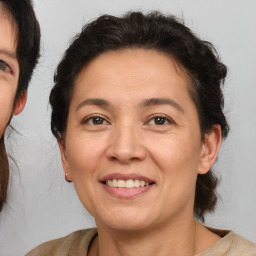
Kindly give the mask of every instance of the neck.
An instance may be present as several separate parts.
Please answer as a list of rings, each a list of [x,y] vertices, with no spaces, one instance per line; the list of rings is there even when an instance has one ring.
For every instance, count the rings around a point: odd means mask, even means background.
[[[92,256],[122,256],[129,256],[134,255],[138,256],[145,255],[149,256],[153,255],[164,256],[171,255],[176,256],[184,256],[195,255],[211,245],[217,241],[217,238],[206,239],[202,239],[202,235],[209,238],[209,233],[213,234],[204,228],[200,223],[196,222],[194,218],[189,219],[191,220],[180,222],[173,222],[173,225],[158,225],[155,229],[135,231],[129,231],[111,230],[98,225],[98,236],[92,245],[89,255]]]

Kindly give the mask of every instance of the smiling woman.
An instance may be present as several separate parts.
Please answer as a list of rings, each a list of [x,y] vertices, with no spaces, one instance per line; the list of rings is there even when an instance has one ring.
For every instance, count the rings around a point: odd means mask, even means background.
[[[2,138],[5,128],[10,118],[11,114],[13,110],[13,104],[16,93],[18,81],[19,73],[19,68],[18,61],[16,57],[16,29],[12,23],[11,23],[9,18],[1,11],[0,22],[0,34],[1,38],[0,45],[0,55],[1,57],[0,62],[0,66],[1,74],[0,72],[1,86],[0,88],[1,92],[0,94],[1,114],[0,134]],[[24,100],[22,99],[25,103],[25,97]]]
[[[227,136],[229,128],[223,113],[224,102],[221,87],[226,75],[226,67],[219,60],[212,45],[199,39],[183,24],[174,17],[153,13],[146,15],[139,12],[132,12],[121,18],[105,15],[85,26],[66,52],[63,59],[59,65],[55,77],[55,85],[51,92],[50,101],[52,108],[52,131],[58,141],[66,180],[74,183],[77,194],[85,208],[94,216],[98,228],[74,232],[66,237],[45,243],[31,251],[27,256],[40,255],[174,255],[256,255],[255,245],[231,231],[216,230],[204,226],[197,219],[203,219],[205,212],[213,211],[217,198],[215,192],[217,181],[211,168],[218,154],[222,139]]]
[[[37,62],[39,55],[40,31],[30,0],[22,0],[18,1],[10,0],[0,0],[0,110],[0,168],[0,211],[2,208],[5,201],[6,203],[9,174],[8,162],[4,142],[4,133],[13,115],[19,114],[25,106],[27,97],[27,88],[34,68]]]

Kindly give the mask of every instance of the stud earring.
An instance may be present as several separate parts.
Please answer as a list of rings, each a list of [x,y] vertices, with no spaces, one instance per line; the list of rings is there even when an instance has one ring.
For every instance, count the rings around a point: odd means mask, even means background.
[[[72,181],[68,179],[68,173],[66,171],[65,176],[65,180],[69,183],[73,182]]]

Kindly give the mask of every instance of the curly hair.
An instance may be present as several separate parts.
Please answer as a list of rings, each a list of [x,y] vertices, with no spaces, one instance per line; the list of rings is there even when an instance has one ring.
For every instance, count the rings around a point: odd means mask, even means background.
[[[70,46],[65,53],[57,68],[54,79],[55,83],[50,95],[50,103],[52,108],[51,125],[52,134],[57,138],[65,133],[70,103],[76,79],[82,69],[92,60],[104,52],[128,48],[154,49],[169,55],[177,61],[183,68],[188,78],[188,91],[198,111],[202,138],[217,125],[220,125],[223,139],[227,136],[229,129],[227,121],[223,112],[224,104],[224,100],[222,90],[222,85],[226,76],[227,70],[226,66],[220,61],[216,51],[212,44],[202,40],[187,27],[185,26],[183,21],[179,20],[174,16],[166,16],[158,12],[152,12],[148,14],[144,14],[140,12],[131,12],[121,17],[116,17],[108,15],[104,15],[84,26],[81,33],[76,36]],[[218,181],[211,169],[206,175],[198,175],[196,185],[194,209],[195,216],[203,220],[204,214],[208,211],[213,211],[217,200],[217,196],[215,191]]]

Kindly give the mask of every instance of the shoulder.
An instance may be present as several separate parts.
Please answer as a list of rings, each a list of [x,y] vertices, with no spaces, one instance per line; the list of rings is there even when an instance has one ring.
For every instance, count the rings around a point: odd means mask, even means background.
[[[256,244],[246,239],[239,235],[234,232],[230,232],[229,236],[230,236],[232,240],[232,244],[230,248],[230,255],[238,256],[239,255],[252,256],[256,256]]]
[[[97,234],[97,230],[95,229],[86,229],[84,230],[80,230],[72,233],[67,236],[57,239],[46,242],[38,246],[26,254],[25,256],[44,256],[48,255],[55,256],[78,255],[81,253],[81,255],[86,255],[89,246],[91,242]]]
[[[210,230],[214,233],[218,235],[222,238],[210,247],[203,252],[197,255],[198,256],[214,256],[218,255],[239,256],[243,255],[244,256],[256,256],[256,244],[246,239],[232,231],[220,230],[207,227]]]

